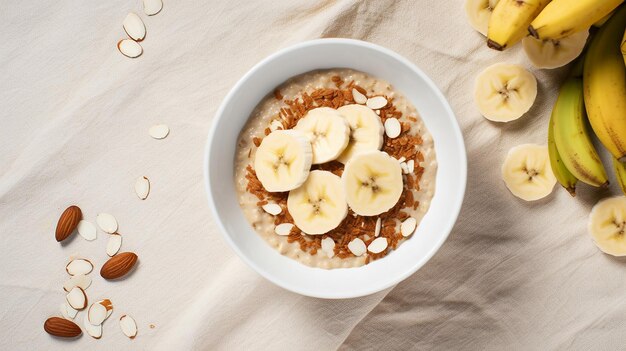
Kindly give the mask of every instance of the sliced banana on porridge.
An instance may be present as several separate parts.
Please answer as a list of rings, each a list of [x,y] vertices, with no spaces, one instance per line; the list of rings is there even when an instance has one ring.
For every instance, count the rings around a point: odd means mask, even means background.
[[[356,214],[364,216],[372,216],[380,214],[387,211],[396,205],[402,193],[403,187],[402,170],[397,160],[391,157],[387,153],[380,151],[369,151],[357,155],[351,158],[345,167],[342,177],[346,193],[346,197],[348,205]]]
[[[327,107],[321,107],[308,111],[303,119],[300,119],[294,129],[302,132],[308,137],[312,147],[313,155],[312,164],[319,164],[335,160],[344,150],[350,140],[350,127],[347,122],[337,110]]]
[[[278,130],[271,133],[264,138],[257,150],[254,163],[256,174],[263,187],[270,192],[282,192],[295,189],[302,185],[308,177],[310,168],[312,163],[312,147],[307,137],[301,132],[293,130]]]
[[[300,187],[294,190],[290,191],[287,202],[288,210],[294,220],[296,226],[305,233],[311,235],[317,235],[326,233],[335,228],[341,223],[348,213],[346,198],[342,183],[340,177],[328,171],[315,170],[311,171],[305,183]]]
[[[336,110],[346,119],[350,127],[350,142],[342,154],[338,157],[338,161],[345,164],[356,154],[367,151],[380,150],[383,144],[383,136],[385,129],[379,116],[371,108],[361,105],[354,104],[343,106]]]

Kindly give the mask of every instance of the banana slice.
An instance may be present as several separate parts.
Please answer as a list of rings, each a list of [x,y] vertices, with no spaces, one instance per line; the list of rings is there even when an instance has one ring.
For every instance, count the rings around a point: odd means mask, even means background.
[[[315,170],[310,172],[309,176],[305,183],[300,187],[289,192],[287,203],[287,208],[294,220],[295,225],[303,232],[310,235],[317,235],[326,233],[335,228],[341,223],[348,213],[346,198],[342,183],[340,177],[328,171]]]
[[[402,170],[398,161],[384,152],[376,150],[362,153],[354,156],[350,160],[345,166],[342,178],[346,193],[346,197],[348,205],[356,214],[366,216],[372,216],[380,214],[389,210],[397,203],[401,195],[403,189]]]
[[[607,254],[615,256],[626,256],[626,197],[621,196],[605,199],[600,201],[593,207],[589,217],[588,230],[594,242],[600,250]]]
[[[533,65],[538,68],[551,69],[561,67],[571,62],[581,54],[589,36],[589,30],[573,34],[569,36],[555,40],[543,40],[537,39],[531,36],[527,36],[521,41],[525,52]]]
[[[301,132],[293,130],[278,130],[271,133],[264,138],[258,148],[255,156],[254,165],[257,177],[265,189],[270,192],[282,192],[291,190],[297,188],[304,183],[308,176],[312,161],[312,147],[307,137]]]
[[[489,20],[492,12],[499,0],[467,0],[466,3],[465,8],[468,19],[473,28],[485,36],[487,36]]]
[[[347,121],[351,129],[350,136],[350,141],[344,152],[336,159],[341,163],[345,164],[356,154],[367,151],[380,150],[383,144],[384,126],[379,116],[370,108],[362,105],[354,104],[342,106],[337,110]]]
[[[553,173],[549,160],[548,147],[534,144],[523,144],[510,149],[502,167],[502,177],[508,189],[516,196],[527,201],[532,201],[540,199],[550,194],[556,183],[556,179]]]
[[[302,119],[300,119],[294,129],[303,132],[309,139],[311,143],[313,152],[312,164],[319,164],[335,160],[345,149],[350,139],[350,128],[347,122],[337,110],[327,107],[321,107],[309,111]]]
[[[507,122],[517,119],[527,112],[534,103],[537,93],[537,82],[534,75],[519,65],[509,64],[496,64],[489,67],[480,73],[476,81],[475,90],[475,100],[482,115],[489,120],[499,122]]]

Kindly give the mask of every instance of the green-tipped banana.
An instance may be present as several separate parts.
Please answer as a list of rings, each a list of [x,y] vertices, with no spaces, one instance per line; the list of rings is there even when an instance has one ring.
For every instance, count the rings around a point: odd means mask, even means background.
[[[613,164],[616,178],[619,185],[623,193],[626,195],[626,163],[619,162],[617,159],[613,158]]]
[[[580,31],[586,30],[595,23],[609,14],[625,0],[553,0],[532,22],[528,29],[529,33],[536,38],[545,40],[552,39],[559,39]]]
[[[585,112],[583,100],[583,90],[582,81],[577,78],[569,78],[561,88],[557,101],[552,112],[554,139],[559,154],[567,169],[579,180],[590,185],[598,187],[608,186],[608,179],[604,167],[591,141],[586,124]]]
[[[490,48],[501,51],[514,45],[527,35],[527,28],[532,21],[551,0],[527,0],[523,1],[513,0],[500,0],[494,9],[490,18],[487,35],[488,39],[487,43]]]
[[[613,156],[622,162],[626,162],[626,70],[620,50],[620,46],[626,25],[626,5],[618,8],[611,18],[595,35],[586,53],[583,78],[584,88],[584,101],[589,121],[597,137]]]
[[[569,192],[571,196],[575,196],[575,190],[576,184],[578,180],[567,168],[563,162],[559,154],[554,138],[553,121],[554,117],[551,117],[549,125],[548,136],[548,150],[550,162],[551,167],[556,178],[559,183]]]

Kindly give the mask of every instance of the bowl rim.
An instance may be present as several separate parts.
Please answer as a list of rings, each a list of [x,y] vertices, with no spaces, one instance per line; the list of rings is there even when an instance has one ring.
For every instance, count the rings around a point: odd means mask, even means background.
[[[431,259],[447,239],[450,233],[457,222],[465,197],[467,182],[467,153],[463,136],[456,116],[445,96],[428,75],[406,58],[399,54],[382,46],[361,40],[340,38],[324,38],[305,41],[281,49],[264,58],[247,71],[234,85],[223,99],[212,120],[206,141],[203,157],[203,173],[204,185],[210,210],[216,222],[221,235],[236,254],[251,268],[267,280],[289,291],[306,296],[328,299],[340,299],[362,297],[382,291],[401,282],[416,272]],[[461,194],[449,207],[449,213],[454,220],[448,222],[446,226],[441,228],[443,234],[427,253],[390,282],[382,285],[376,285],[349,293],[339,293],[333,292],[325,294],[312,293],[278,279],[247,257],[232,240],[217,211],[216,205],[211,186],[211,179],[209,168],[212,141],[217,131],[217,124],[223,115],[226,108],[231,102],[233,95],[262,67],[276,58],[294,51],[322,44],[334,44],[358,46],[378,51],[393,58],[406,66],[416,74],[421,77],[443,105],[444,110],[452,117],[452,132],[455,139],[459,140],[460,163],[459,183]]]

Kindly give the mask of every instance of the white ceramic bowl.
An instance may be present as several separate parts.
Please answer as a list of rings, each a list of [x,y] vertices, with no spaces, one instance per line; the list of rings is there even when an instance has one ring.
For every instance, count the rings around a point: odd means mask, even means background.
[[[249,265],[268,280],[286,289],[304,295],[323,298],[351,298],[375,293],[400,282],[422,267],[442,245],[455,223],[462,204],[466,184],[467,164],[463,138],[453,112],[445,98],[432,81],[411,62],[390,50],[367,42],[345,39],[321,39],[306,42],[281,50],[258,63],[239,80],[223,101],[214,118],[204,155],[204,174],[210,209],[225,239],[237,254]],[[327,270],[309,267],[280,254],[256,234],[239,207],[234,181],[234,163],[237,137],[255,106],[277,86],[292,77],[312,70],[339,67],[352,68],[386,80],[413,102],[433,137],[438,165],[435,194],[429,210],[413,236],[384,258],[362,267]]]

